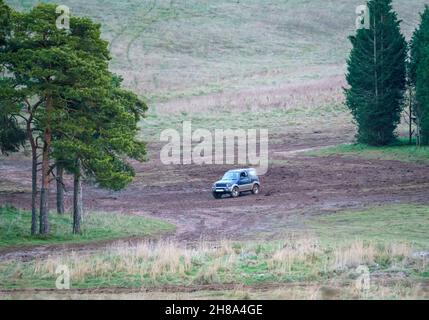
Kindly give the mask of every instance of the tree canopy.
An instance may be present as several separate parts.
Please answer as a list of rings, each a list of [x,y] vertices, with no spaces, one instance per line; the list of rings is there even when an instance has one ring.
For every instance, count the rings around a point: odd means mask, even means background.
[[[35,210],[35,197],[37,181],[37,158],[41,156],[41,174],[39,232],[43,234],[49,233],[48,204],[48,191],[54,167],[61,164],[80,181],[84,174],[103,187],[119,190],[132,181],[134,171],[131,165],[127,162],[128,158],[142,160],[145,153],[145,144],[137,139],[138,123],[148,107],[135,94],[121,88],[121,78],[111,73],[108,68],[110,57],[108,42],[102,39],[100,26],[87,18],[71,17],[69,30],[58,29],[56,25],[56,4],[38,4],[29,13],[13,11],[1,2],[0,10],[8,16],[7,23],[2,24],[1,34],[4,35],[1,41],[0,64],[4,72],[1,78],[0,99],[2,107],[0,120],[9,123],[10,131],[0,130],[0,139],[10,143],[0,145],[6,150],[16,151],[24,130],[32,148],[33,160],[33,214]],[[35,229],[33,220],[32,227],[33,234]]]
[[[411,84],[414,88],[416,97],[416,101],[414,107],[414,113],[416,117],[419,133],[420,142],[423,144],[429,144],[429,8],[427,5],[424,11],[421,15],[421,23],[414,33],[410,45],[410,54],[409,77]]]
[[[370,0],[368,4],[370,15],[370,29],[358,29],[355,36],[349,37],[353,47],[348,62],[348,71],[346,76],[349,87],[345,91],[347,105],[350,109],[358,127],[357,137],[359,142],[372,145],[387,145],[395,139],[395,130],[400,121],[402,105],[406,82],[406,68],[407,44],[400,30],[400,22],[392,8],[391,0]]]

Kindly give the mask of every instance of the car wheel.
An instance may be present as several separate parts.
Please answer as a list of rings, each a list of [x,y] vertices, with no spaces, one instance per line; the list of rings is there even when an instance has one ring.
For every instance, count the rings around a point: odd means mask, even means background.
[[[215,199],[219,199],[223,196],[221,194],[217,193],[216,194],[214,191],[213,196]]]
[[[240,194],[239,189],[237,186],[233,188],[231,194],[233,198],[235,198],[239,196]]]
[[[254,184],[253,188],[252,189],[252,193],[256,195],[257,194],[259,194],[259,190],[260,188],[258,184]]]

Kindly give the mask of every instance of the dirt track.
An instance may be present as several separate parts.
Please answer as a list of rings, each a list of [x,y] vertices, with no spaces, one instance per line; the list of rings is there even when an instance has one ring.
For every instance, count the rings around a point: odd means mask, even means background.
[[[98,189],[92,186],[86,186],[84,200],[88,211],[112,211],[121,213],[153,216],[165,219],[174,223],[178,226],[175,238],[181,241],[194,241],[203,238],[208,240],[227,239],[269,239],[283,236],[288,225],[299,229],[300,219],[296,219],[297,215],[313,215],[327,213],[347,208],[355,208],[371,205],[406,202],[429,203],[429,171],[425,165],[335,156],[319,158],[304,156],[299,150],[334,144],[352,140],[352,132],[346,131],[341,141],[329,132],[308,134],[299,142],[291,143],[292,137],[283,136],[284,143],[270,144],[270,157],[272,164],[267,174],[261,177],[263,189],[259,196],[247,195],[235,199],[227,198],[219,200],[213,199],[210,193],[211,184],[220,177],[228,167],[222,166],[163,166],[158,159],[135,165],[137,173],[136,181],[124,191],[116,193]],[[0,192],[0,203],[10,203],[18,207],[27,207],[30,202],[29,185],[29,160],[5,159],[0,163],[3,183],[14,185],[18,192]],[[156,154],[160,147],[152,144],[150,148],[152,154]],[[66,203],[71,206],[70,191]],[[68,180],[68,190],[72,189]]]
[[[0,298],[5,297],[11,297],[21,299],[32,299],[36,296],[42,299],[141,299],[182,299],[190,296],[175,296],[168,298],[168,294],[186,294],[201,293],[204,298],[204,293],[217,291],[221,293],[229,292],[243,295],[251,293],[260,296],[264,293],[272,292],[276,290],[285,292],[289,291],[294,292],[301,290],[307,290],[306,298],[333,299],[337,300],[341,298],[343,293],[352,288],[354,284],[353,280],[338,282],[333,281],[324,285],[308,282],[278,283],[257,283],[248,285],[233,283],[198,285],[166,285],[155,287],[140,287],[132,288],[114,287],[90,289],[78,289],[76,288],[67,290],[47,289],[22,289],[0,290]],[[428,297],[429,291],[429,281],[421,280],[423,281],[411,282],[421,297]],[[373,282],[380,286],[391,286],[397,284],[402,280],[385,278],[380,279],[374,278]],[[359,299],[359,295],[352,291],[354,299]],[[213,296],[209,296],[208,299],[213,299]],[[194,296],[192,299],[199,298]]]

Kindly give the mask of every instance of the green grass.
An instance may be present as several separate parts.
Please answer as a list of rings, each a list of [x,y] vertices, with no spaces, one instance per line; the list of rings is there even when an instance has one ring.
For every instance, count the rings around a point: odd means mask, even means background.
[[[111,287],[134,288],[143,286],[155,288],[165,285],[197,285],[231,283],[250,285],[264,283],[325,282],[334,280],[348,282],[352,281],[356,277],[355,268],[361,264],[368,264],[373,272],[388,275],[399,271],[404,272],[408,280],[414,281],[425,277],[428,269],[417,259],[396,254],[385,255],[386,247],[378,246],[373,260],[364,258],[338,267],[334,265],[336,252],[347,250],[348,246],[340,247],[319,246],[316,242],[312,242],[303,250],[299,241],[290,240],[284,241],[273,241],[263,244],[262,251],[259,243],[246,243],[239,252],[223,252],[219,250],[186,252],[179,246],[175,248],[177,260],[164,261],[162,248],[158,256],[150,256],[119,247],[105,252],[92,253],[88,255],[73,255],[28,262],[4,261],[0,263],[0,288],[7,289],[30,288],[55,288],[56,266],[65,265],[70,267],[72,288],[106,288]],[[274,258],[286,246],[292,247],[290,257]],[[187,255],[191,255],[188,264],[184,262]],[[156,270],[156,274],[152,274],[152,270]]]
[[[355,0],[328,1],[324,0],[276,0],[268,2],[261,0],[238,1],[222,0],[198,0],[176,1],[167,0],[147,1],[132,0],[126,1],[102,0],[46,0],[45,2],[56,2],[69,6],[73,15],[89,16],[102,25],[103,36],[112,42],[112,69],[124,76],[127,86],[154,102],[164,101],[182,96],[189,97],[225,90],[236,90],[281,84],[297,80],[307,80],[334,74],[344,74],[343,65],[351,48],[347,37],[355,31],[355,9],[357,4]],[[398,11],[399,18],[405,21],[401,26],[405,34],[409,37],[419,20],[418,14],[427,0],[396,0],[393,5]],[[40,0],[6,0],[7,3],[20,10],[28,10]]]
[[[144,217],[110,213],[89,213],[84,216],[82,224],[82,235],[74,235],[71,233],[72,227],[72,217],[69,215],[60,216],[56,214],[50,214],[51,233],[47,236],[31,236],[30,232],[31,220],[31,214],[28,212],[9,207],[0,207],[0,249],[13,246],[28,246],[41,245],[66,244],[79,244],[133,237],[153,237],[172,232],[176,229],[172,224],[156,219]]]
[[[250,112],[241,112],[225,109],[217,111],[205,112],[183,112],[176,114],[157,113],[156,111],[151,111],[145,119],[141,123],[141,135],[147,141],[159,141],[160,133],[167,128],[175,129],[182,134],[184,120],[192,123],[192,130],[201,129],[206,129],[212,132],[216,129],[250,129],[269,128],[269,133],[281,132],[285,128],[298,127],[314,127],[315,124],[320,122],[320,117],[325,117],[330,119],[329,125],[332,125],[333,121],[343,121],[344,118],[348,119],[348,114],[345,105],[323,105],[325,106],[282,109],[262,110]]]
[[[412,254],[416,251],[427,251],[429,247],[427,232],[429,228],[429,206],[399,205],[396,206],[378,207],[360,211],[346,211],[307,220],[307,230],[302,230],[302,237],[292,236],[283,240],[209,243],[202,243],[190,248],[174,242],[143,243],[135,247],[124,245],[84,255],[62,255],[29,262],[21,262],[12,260],[0,262],[0,281],[2,288],[53,288],[55,284],[55,268],[59,265],[67,265],[72,272],[72,288],[123,287],[130,288],[143,286],[155,288],[164,285],[214,284],[231,283],[250,285],[262,283],[285,283],[310,282],[322,284],[332,282],[350,285],[357,278],[356,267],[360,265],[367,265],[372,273],[377,273],[379,277],[391,278],[400,272],[403,276],[405,282],[392,283],[395,288],[414,282],[424,281],[428,276],[427,263]]]
[[[374,207],[364,210],[339,212],[334,214],[322,216],[308,220],[306,224],[311,231],[315,232],[318,238],[328,243],[345,242],[358,239],[368,241],[374,241],[378,243],[408,243],[417,248],[429,250],[429,206],[421,205],[407,204],[405,205],[398,205]]]
[[[386,160],[394,160],[406,162],[429,163],[429,147],[425,146],[419,147],[415,145],[409,145],[405,140],[401,140],[396,143],[389,146],[379,147],[374,147],[361,144],[345,144],[332,147],[324,148],[320,150],[307,152],[306,154],[312,156],[322,156],[341,155],[362,157],[367,159]]]

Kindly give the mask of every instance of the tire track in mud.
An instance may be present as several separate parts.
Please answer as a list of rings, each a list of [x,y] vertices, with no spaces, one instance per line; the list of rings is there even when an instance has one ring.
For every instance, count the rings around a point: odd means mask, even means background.
[[[105,211],[150,216],[164,219],[177,225],[176,235],[166,237],[185,245],[202,240],[215,241],[226,239],[241,240],[275,239],[284,236],[284,230],[292,228],[300,230],[301,226],[294,217],[304,220],[311,216],[330,213],[346,209],[356,209],[368,206],[396,203],[429,203],[429,171],[426,165],[393,161],[370,160],[354,157],[337,156],[319,157],[309,157],[302,154],[303,151],[314,150],[338,143],[338,132],[322,135],[318,134],[315,141],[311,135],[306,136],[308,140],[300,140],[295,143],[278,143],[270,146],[270,159],[274,161],[266,175],[261,177],[262,189],[258,196],[245,195],[236,199],[213,200],[210,191],[211,183],[219,179],[229,166],[165,166],[157,159],[153,159],[146,163],[135,163],[137,178],[126,190],[114,193],[86,185],[84,198],[88,211]],[[30,259],[40,254],[59,253],[70,250],[83,251],[100,250],[113,242],[78,246],[69,245],[40,247],[36,248],[13,248],[7,252],[0,250],[0,260],[20,256],[24,259]],[[21,208],[23,203],[30,203],[30,193],[0,193],[0,203],[9,203]],[[5,160],[5,167],[8,171],[6,176],[21,174],[26,160]],[[151,145],[152,150],[158,150],[159,146]],[[71,184],[71,178],[66,183]],[[139,239],[124,239],[134,241]]]
[[[27,288],[23,289],[9,289],[11,290],[0,289],[0,294],[27,293],[43,293],[68,294],[75,294],[73,293],[81,294],[85,293],[90,294],[103,294],[126,293],[162,292],[174,293],[179,292],[187,293],[203,291],[213,291],[234,290],[238,289],[269,290],[285,287],[306,287],[311,284],[305,283],[262,283],[250,285],[245,285],[237,283],[226,283],[224,284],[220,283],[218,284],[206,284],[197,285],[199,284],[185,285],[168,285],[149,287],[138,287],[132,288],[116,287],[96,288],[90,289],[72,288],[68,290],[46,289],[36,289],[38,288],[30,289]]]
[[[47,289],[30,288],[18,289],[0,289],[0,296],[5,295],[27,294],[32,295],[37,294],[39,297],[41,294],[54,295],[57,297],[66,297],[75,294],[80,295],[84,294],[91,295],[135,294],[152,293],[186,293],[222,291],[253,291],[266,292],[274,290],[292,290],[300,288],[303,289],[315,289],[325,298],[329,298],[330,295],[340,295],[342,289],[350,288],[354,288],[355,284],[355,280],[343,279],[341,281],[316,283],[308,282],[286,282],[288,283],[271,282],[252,284],[247,285],[239,283],[194,284],[188,285],[172,285],[132,287],[80,288],[72,288],[67,290]],[[398,279],[387,277],[372,280],[373,285],[391,286],[396,284],[405,282],[414,287],[419,287],[424,296],[429,297],[429,281],[425,280]]]

